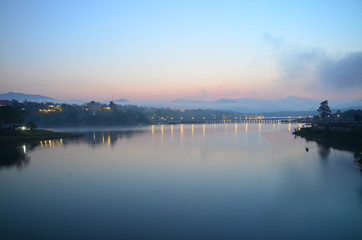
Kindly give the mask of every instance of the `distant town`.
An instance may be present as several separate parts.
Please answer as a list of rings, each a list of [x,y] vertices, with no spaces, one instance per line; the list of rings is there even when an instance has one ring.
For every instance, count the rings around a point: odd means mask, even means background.
[[[243,114],[233,111],[227,111],[207,109],[175,109],[165,108],[143,107],[132,105],[119,105],[112,102],[108,104],[104,104],[93,101],[80,105],[29,102],[27,101],[21,102],[14,100],[10,101],[6,100],[1,100],[1,127],[17,127],[21,125],[29,125],[43,127],[85,126],[114,126],[158,124],[202,123],[227,123],[245,121],[252,121],[256,122],[267,121],[294,121],[297,119],[302,119],[302,117],[265,117],[261,115],[249,114]]]
[[[69,127],[92,126],[127,126],[157,124],[166,124],[229,123],[245,122],[264,123],[290,122],[307,123],[315,123],[322,120],[320,115],[314,116],[266,116],[262,114],[250,114],[233,111],[206,109],[179,109],[148,107],[138,106],[128,104],[124,105],[115,104],[112,100],[107,104],[91,101],[82,105],[70,104],[57,104],[50,102],[39,102],[8,100],[0,100],[0,123],[1,128],[22,128],[24,129],[38,127]],[[328,114],[323,114],[323,123],[330,122],[353,122],[360,123],[362,118],[361,110],[351,110],[344,112],[337,111],[333,113],[329,109]]]

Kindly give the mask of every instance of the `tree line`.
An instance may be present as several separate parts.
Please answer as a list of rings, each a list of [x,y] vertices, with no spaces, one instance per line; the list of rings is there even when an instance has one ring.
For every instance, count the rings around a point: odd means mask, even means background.
[[[112,102],[107,104],[91,101],[82,105],[70,104],[57,104],[50,102],[45,102],[41,103],[28,101],[20,102],[13,100],[6,106],[0,107],[0,125],[15,123],[24,124],[29,124],[33,126],[46,127],[89,126],[121,126],[144,125],[156,123],[161,123],[167,120],[167,122],[181,122],[195,121],[205,119],[221,119],[226,116],[235,116],[239,113],[228,111],[221,111],[208,109],[184,110],[165,108],[146,107],[131,105],[119,105]]]

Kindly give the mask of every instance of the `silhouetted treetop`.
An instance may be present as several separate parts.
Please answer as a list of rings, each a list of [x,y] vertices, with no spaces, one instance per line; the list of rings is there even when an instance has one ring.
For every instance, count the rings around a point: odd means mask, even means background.
[[[322,102],[321,101],[320,106],[317,111],[319,112],[320,116],[324,118],[325,117],[329,116],[331,113],[331,111],[328,104],[328,100],[326,100]]]

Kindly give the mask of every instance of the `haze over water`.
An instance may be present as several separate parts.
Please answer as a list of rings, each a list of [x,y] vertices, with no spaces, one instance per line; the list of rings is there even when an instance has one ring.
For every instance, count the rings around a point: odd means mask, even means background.
[[[360,239],[362,224],[362,185],[360,171],[354,163],[353,153],[320,147],[316,143],[293,137],[291,133],[299,125],[287,124],[242,124],[171,125],[112,130],[90,131],[81,139],[44,141],[32,145],[18,145],[19,159],[12,164],[0,165],[0,211],[1,239],[21,238],[44,239],[196,239]],[[1,156],[10,156],[11,149],[1,148]]]

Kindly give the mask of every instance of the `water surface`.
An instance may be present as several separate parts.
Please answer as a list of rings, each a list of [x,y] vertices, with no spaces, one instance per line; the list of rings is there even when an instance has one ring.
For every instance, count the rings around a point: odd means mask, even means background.
[[[77,139],[61,139],[9,147],[1,147],[0,184],[0,239],[64,239],[68,238],[99,239],[360,239],[362,232],[362,176],[354,161],[353,153],[326,148],[293,136],[291,132],[298,125],[278,124],[212,124],[200,125],[149,126],[137,128],[88,131],[84,137]]]

